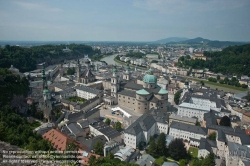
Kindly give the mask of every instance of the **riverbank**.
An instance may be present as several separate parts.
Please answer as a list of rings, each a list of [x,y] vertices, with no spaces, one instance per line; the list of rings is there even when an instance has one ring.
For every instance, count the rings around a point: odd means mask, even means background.
[[[118,55],[117,53],[115,54],[109,55],[102,58],[101,61],[105,61],[108,65],[115,65],[116,62],[114,60],[115,56]]]
[[[142,70],[148,70],[146,69],[148,68],[139,66],[131,65],[132,64],[128,65],[132,68],[136,68],[135,67]],[[118,63],[123,65],[127,65],[127,63],[125,62],[119,61],[118,59],[114,58],[114,61]]]
[[[241,92],[248,90],[240,87],[231,86],[231,85],[217,83],[204,80],[195,78],[190,78],[190,77],[186,79],[192,80],[198,82],[203,81],[205,85],[206,86],[211,87],[209,88],[214,89],[223,90],[225,92],[242,93]]]

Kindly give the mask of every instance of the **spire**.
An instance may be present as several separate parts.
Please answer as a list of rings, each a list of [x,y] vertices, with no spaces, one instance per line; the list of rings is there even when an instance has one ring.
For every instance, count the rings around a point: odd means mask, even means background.
[[[45,73],[44,64],[43,65],[42,73],[43,85],[43,94],[50,94],[50,92],[48,88],[47,81]]]
[[[115,64],[113,67],[113,73],[117,73],[118,72]]]
[[[45,73],[44,64],[43,65],[42,73],[43,85],[43,90],[48,89],[48,87]]]

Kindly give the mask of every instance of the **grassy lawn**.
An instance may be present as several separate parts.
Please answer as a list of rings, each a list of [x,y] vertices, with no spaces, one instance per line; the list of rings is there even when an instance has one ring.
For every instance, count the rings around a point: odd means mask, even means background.
[[[164,156],[162,156],[158,158],[155,160],[155,163],[161,166],[165,161],[167,161],[166,157]]]
[[[75,96],[76,97],[71,97],[67,98],[68,101],[77,102],[81,103],[82,105],[85,101],[86,103],[86,99],[85,99]]]
[[[231,86],[231,85],[217,83],[203,80],[194,78],[188,78],[188,79],[199,82],[202,81],[205,83],[205,86],[209,86],[213,89],[217,89],[216,88],[219,90],[222,90],[227,92],[230,91],[235,93],[239,93],[243,91],[244,91],[248,90],[240,87]]]
[[[189,150],[188,150],[192,157],[197,157],[198,155],[198,149],[196,148],[190,147]]]

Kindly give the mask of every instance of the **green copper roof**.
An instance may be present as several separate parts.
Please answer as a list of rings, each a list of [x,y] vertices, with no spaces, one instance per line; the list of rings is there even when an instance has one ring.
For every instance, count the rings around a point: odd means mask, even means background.
[[[157,81],[157,80],[156,76],[147,74],[143,77],[143,82],[148,83],[156,83]]]
[[[168,94],[168,91],[162,88],[161,88],[159,92],[157,93],[160,94]]]
[[[126,70],[130,70],[129,62],[128,64],[127,62],[126,69]]]
[[[144,89],[142,89],[135,92],[140,95],[146,95],[151,94]]]
[[[114,66],[112,71],[115,73],[119,72],[118,71],[116,67],[116,65]]]
[[[43,94],[49,94],[51,92],[47,89],[44,89],[43,92]]]

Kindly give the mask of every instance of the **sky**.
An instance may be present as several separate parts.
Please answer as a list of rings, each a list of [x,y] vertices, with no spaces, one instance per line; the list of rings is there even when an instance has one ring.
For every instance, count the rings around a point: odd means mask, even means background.
[[[153,41],[170,37],[183,37],[192,38],[201,37],[212,40],[233,41],[250,41],[250,0],[0,0],[0,40],[21,41]]]

